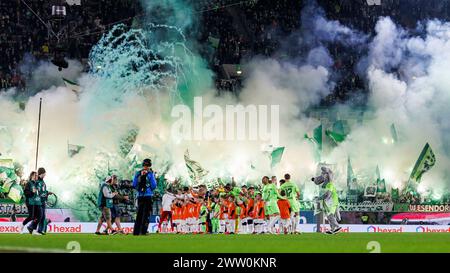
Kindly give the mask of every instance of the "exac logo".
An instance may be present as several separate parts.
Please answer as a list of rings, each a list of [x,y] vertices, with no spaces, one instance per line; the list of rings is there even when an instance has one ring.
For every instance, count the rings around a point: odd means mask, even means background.
[[[0,226],[0,233],[17,233],[21,231],[18,226]]]
[[[190,141],[194,140],[198,141],[202,140],[211,141],[243,141],[247,140],[252,141],[266,141],[274,145],[278,145],[279,141],[279,105],[249,105],[245,106],[241,105],[227,105],[224,107],[214,104],[209,104],[203,107],[203,101],[202,97],[194,97],[193,111],[186,105],[181,104],[173,107],[171,113],[171,117],[176,119],[171,126],[171,135],[174,141],[178,142],[183,140]]]

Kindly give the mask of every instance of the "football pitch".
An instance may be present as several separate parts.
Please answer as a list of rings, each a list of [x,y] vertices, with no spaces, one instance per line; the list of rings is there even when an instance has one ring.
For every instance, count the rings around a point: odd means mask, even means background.
[[[188,235],[164,234],[153,234],[145,236],[121,235],[65,234],[48,234],[44,236],[34,236],[27,234],[0,234],[0,252],[70,252],[73,248],[78,249],[82,252],[142,252],[165,253],[367,253],[378,250],[382,253],[424,253],[439,252],[450,253],[450,233],[343,233],[332,235],[313,233],[305,233],[298,235]]]

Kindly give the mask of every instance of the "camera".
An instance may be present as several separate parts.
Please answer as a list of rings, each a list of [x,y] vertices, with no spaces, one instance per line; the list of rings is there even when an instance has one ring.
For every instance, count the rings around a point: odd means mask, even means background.
[[[133,189],[132,182],[133,181],[127,180],[121,180],[119,184],[119,189],[124,190]]]
[[[124,196],[128,196],[130,198],[127,200],[123,200],[122,203],[125,204],[131,204],[131,200],[133,196],[133,189],[132,182],[129,180],[121,180],[118,186],[117,190],[120,195]]]

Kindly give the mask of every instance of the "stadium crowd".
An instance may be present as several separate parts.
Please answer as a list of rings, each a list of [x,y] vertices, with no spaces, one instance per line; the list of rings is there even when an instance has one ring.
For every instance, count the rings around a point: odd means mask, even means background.
[[[280,46],[281,37],[288,35],[299,27],[301,10],[303,2],[291,0],[281,1],[255,0],[237,2],[232,0],[192,1],[195,11],[200,14],[201,30],[199,37],[199,43],[211,44],[214,50],[201,49],[202,53],[209,60],[209,64],[216,74],[216,85],[219,90],[226,90],[237,91],[242,87],[240,78],[223,78],[220,66],[224,64],[237,64],[245,61],[252,56],[259,55],[272,56]],[[29,10],[22,0],[13,0],[0,2],[0,54],[3,58],[0,67],[0,89],[4,90],[14,86],[23,91],[26,87],[27,75],[21,69],[21,65],[26,55],[37,61],[50,59],[55,45],[46,28],[40,21],[39,16],[45,21],[49,18],[50,3],[42,0],[25,1],[38,16]],[[141,8],[137,0],[127,0],[113,1],[101,0],[99,1],[83,1],[81,6],[73,5],[67,7],[67,29],[63,31],[62,36],[67,43],[63,45],[68,58],[79,60],[88,65],[87,59],[91,48],[99,39],[103,33],[111,27],[113,23],[120,22],[131,25],[133,16],[140,14]],[[346,90],[359,79],[353,79],[348,86],[343,86],[341,90]],[[338,89],[338,94],[345,92]],[[31,25],[36,26],[32,28],[26,27]]]
[[[38,16],[34,14],[23,4],[22,0],[9,0],[0,2],[0,90],[15,87],[24,91],[26,79],[22,73],[20,65],[26,54],[30,55],[36,60],[50,60],[53,43],[49,39],[48,30],[39,18],[45,21],[49,18],[48,13],[51,9],[51,2],[43,0],[24,1]],[[66,48],[68,57],[87,63],[86,59],[92,46],[98,41],[106,27],[111,23],[134,17],[137,2],[132,0],[121,0],[115,1],[99,0],[97,1],[84,1],[82,6],[73,5],[67,7],[67,29],[62,32],[62,36],[68,38]],[[131,20],[124,20],[123,23],[131,23]]]

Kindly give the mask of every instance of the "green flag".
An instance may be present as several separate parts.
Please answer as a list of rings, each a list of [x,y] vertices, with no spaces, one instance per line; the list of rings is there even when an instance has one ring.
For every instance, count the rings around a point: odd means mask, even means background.
[[[421,179],[423,174],[430,170],[435,164],[436,159],[434,154],[429,144],[427,143],[426,143],[414,167],[410,176],[410,179],[414,180],[419,183]]]
[[[399,189],[397,188],[392,188],[391,191],[391,196],[392,200],[396,201],[397,199],[398,201],[399,195]]]
[[[67,88],[71,89],[71,90],[77,94],[81,91],[81,87],[76,83],[65,78],[62,78]]]
[[[317,149],[321,151],[322,149],[322,125],[320,125],[313,130],[313,134],[314,135],[310,136],[307,134],[304,135],[304,138],[309,140],[314,144],[316,145]]]
[[[398,140],[398,137],[395,125],[393,124],[395,123],[392,123],[390,129],[392,138],[395,144]]]
[[[326,130],[325,133],[327,136],[333,140],[335,144],[338,144],[344,141],[346,137],[347,136],[339,133],[333,132],[335,131]]]
[[[133,155],[133,156],[130,160],[128,165],[131,166],[128,169],[129,171],[133,173],[137,171],[138,169],[142,168],[142,163],[138,162],[137,156],[135,155]]]
[[[21,186],[17,184],[17,176],[14,168],[12,168],[0,166],[0,192],[4,193],[8,196],[7,197],[14,201],[15,203],[19,203],[21,200],[23,195],[23,191]],[[4,160],[1,163],[6,166],[9,162],[9,160]]]
[[[215,37],[210,36],[209,35],[208,40],[212,47],[217,49],[219,45],[220,40],[219,38],[215,38]]]
[[[379,167],[377,164],[376,170],[376,174],[377,180],[381,179],[380,170],[379,171]]]
[[[320,125],[314,129],[313,134],[313,138],[315,141],[317,145],[319,151],[322,151],[322,142],[323,144],[322,137],[322,124]]]
[[[4,167],[0,166],[0,192],[4,192],[7,193],[9,192],[11,187],[15,182],[17,180],[17,176],[14,168]]]
[[[23,194],[23,190],[21,186],[16,183],[15,183],[9,188],[8,197],[9,198],[16,203],[18,203],[21,201]]]
[[[379,166],[377,165],[376,169],[377,187],[377,193],[385,193],[386,191],[385,179],[381,179],[381,176]]]
[[[333,125],[332,131],[341,135],[347,135],[348,131],[348,125],[346,120],[337,120]]]
[[[348,133],[348,125],[346,120],[337,120],[334,124],[333,123],[332,130],[327,130],[325,131],[325,135],[332,139],[333,141],[336,145],[344,141]]]
[[[271,168],[272,168],[276,165],[281,161],[282,157],[285,147],[279,147],[275,149],[274,149],[271,154],[270,156],[271,160]]]
[[[351,164],[350,157],[348,157],[347,175],[347,185],[349,191],[350,189],[353,181],[354,175],[354,174]]]
[[[377,179],[377,193],[385,193],[386,191],[385,179]]]
[[[68,156],[71,157],[72,157],[80,152],[84,147],[85,146],[70,144],[68,142]]]
[[[319,162],[321,161],[322,141],[322,125],[320,125],[314,129],[311,137],[307,134],[304,135],[304,138],[307,139],[312,142],[314,146],[314,150],[315,154],[314,153],[315,159],[318,163]]]
[[[194,181],[197,182],[207,175],[208,173],[209,172],[204,169],[203,169],[199,163],[195,161],[190,159],[189,152],[187,149],[184,156],[186,166],[188,170],[190,178]]]

